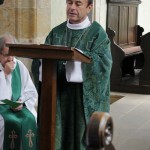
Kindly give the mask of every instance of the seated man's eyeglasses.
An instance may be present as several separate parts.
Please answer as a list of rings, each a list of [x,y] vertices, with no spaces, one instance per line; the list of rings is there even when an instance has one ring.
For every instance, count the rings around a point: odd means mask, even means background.
[[[10,55],[8,53],[4,54],[5,53],[0,52],[0,56],[1,55],[4,57],[8,57]]]

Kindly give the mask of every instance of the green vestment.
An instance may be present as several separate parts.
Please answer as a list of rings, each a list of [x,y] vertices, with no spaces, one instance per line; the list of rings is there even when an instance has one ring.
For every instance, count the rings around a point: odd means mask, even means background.
[[[58,77],[57,84],[57,103],[56,126],[56,135],[55,150],[85,150],[85,135],[86,127],[91,115],[94,111],[98,111],[109,112],[110,102],[109,100],[110,96],[110,75],[112,63],[112,59],[110,49],[110,42],[105,31],[103,29],[97,22],[93,22],[92,25],[87,28],[78,30],[73,30],[66,27],[66,21],[60,25],[54,28],[49,34],[46,39],[45,44],[54,45],[64,45],[74,47],[79,49],[83,51],[83,53],[92,58],[92,63],[88,64],[82,62],[83,83],[72,83],[66,81],[64,61],[59,61],[58,64],[57,79]],[[35,65],[33,67],[38,69]]]
[[[1,106],[0,104],[0,113],[3,117],[4,121],[4,135],[3,150],[20,150],[21,146],[22,148],[22,150],[36,150],[36,144],[37,146],[36,139],[36,123],[35,118],[31,112],[25,107],[20,111],[15,112],[11,109],[9,105],[2,104]],[[12,73],[12,79],[11,83],[12,87],[12,101],[16,101],[20,98],[21,94],[21,80],[20,71],[18,63],[17,63],[15,68]]]

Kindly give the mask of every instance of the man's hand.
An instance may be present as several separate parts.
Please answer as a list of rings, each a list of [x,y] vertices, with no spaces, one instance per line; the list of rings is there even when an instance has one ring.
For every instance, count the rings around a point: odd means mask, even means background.
[[[7,62],[5,65],[4,70],[5,75],[9,75],[13,70],[15,65],[15,62],[13,61],[9,61],[11,62]]]
[[[19,106],[15,108],[10,108],[14,111],[21,111],[23,107],[23,104],[20,104]],[[19,98],[18,102],[21,101]]]
[[[11,108],[13,111],[18,112],[16,111],[21,111],[23,107],[23,104],[20,104],[19,106],[15,108]]]

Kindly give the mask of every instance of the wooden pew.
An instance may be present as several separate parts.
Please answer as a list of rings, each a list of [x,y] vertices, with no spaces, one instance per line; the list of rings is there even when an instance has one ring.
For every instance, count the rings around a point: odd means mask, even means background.
[[[122,72],[122,76],[126,76],[124,75],[129,74],[132,76],[136,75],[135,74],[134,70],[135,68],[138,69],[142,69],[144,64],[144,57],[142,49],[140,45],[141,43],[141,38],[144,31],[143,27],[139,26],[141,25],[136,25],[136,44],[132,46],[130,46],[126,48],[122,47],[125,53],[125,57],[122,63],[122,68],[121,66]]]
[[[139,84],[141,85],[150,86],[150,32],[148,32],[148,33],[142,36],[141,39],[141,47],[143,51],[144,57],[145,59],[143,68],[141,72],[140,71],[140,75],[139,79],[140,77]]]
[[[115,31],[114,31],[109,28],[109,30],[107,31],[109,39],[110,39],[111,43],[111,50],[113,62],[111,74],[111,83],[120,83],[120,80],[122,76],[121,67],[121,63],[124,58],[125,54],[122,48],[117,45],[114,40],[115,35]]]
[[[114,31],[110,29],[107,32],[110,40],[111,42],[111,51],[113,60],[113,64],[111,74],[111,91],[117,91],[124,92],[133,93],[150,94],[150,49],[149,51],[150,45],[150,33],[147,34],[139,37],[140,40],[137,42],[139,44],[141,40],[141,44],[128,48],[122,48],[118,45],[115,43],[114,39],[115,35],[115,31]],[[143,70],[135,76],[135,68],[141,70]]]
[[[122,48],[118,45],[115,43],[114,39],[115,35],[115,31],[114,31],[109,28],[107,32],[110,40],[111,42],[111,50],[113,59],[113,63],[111,75],[111,81],[117,83],[115,82],[120,82],[120,79],[127,74],[131,74],[129,75],[133,76],[135,75],[134,70],[135,63],[136,57],[142,54],[143,53],[141,48],[140,45],[134,46],[132,47]]]
[[[140,58],[140,55],[142,58],[143,53],[141,47],[142,46],[133,46],[135,47],[131,47],[122,49],[124,53],[124,59],[123,59],[121,64],[122,76],[123,77],[127,74],[132,75],[130,76],[134,76],[135,75],[134,68],[135,70],[135,65],[136,65],[137,69],[138,67],[136,64],[141,63],[139,64],[143,64],[143,62],[140,62],[140,59],[139,62],[137,58]]]

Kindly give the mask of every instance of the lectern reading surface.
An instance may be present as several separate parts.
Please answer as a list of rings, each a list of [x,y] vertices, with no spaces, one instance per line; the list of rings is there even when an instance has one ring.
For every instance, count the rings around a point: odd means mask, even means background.
[[[87,56],[82,53],[76,49],[71,47],[61,46],[48,45],[40,44],[42,45],[33,44],[29,45],[25,44],[6,44],[9,46],[10,50],[10,55],[13,55],[21,57],[36,58],[48,59],[69,60],[77,60],[83,62],[90,63],[91,59]]]
[[[59,60],[75,60],[87,63],[91,63],[91,59],[77,50],[73,48],[61,46],[40,45],[35,44],[31,45],[19,44],[7,44],[8,47],[9,45],[9,55],[21,57],[35,58],[39,58],[43,59],[42,64],[42,85],[41,98],[39,116],[39,149],[42,150],[54,150],[55,138],[55,125],[56,105],[56,81],[57,83],[56,74],[56,61]]]

